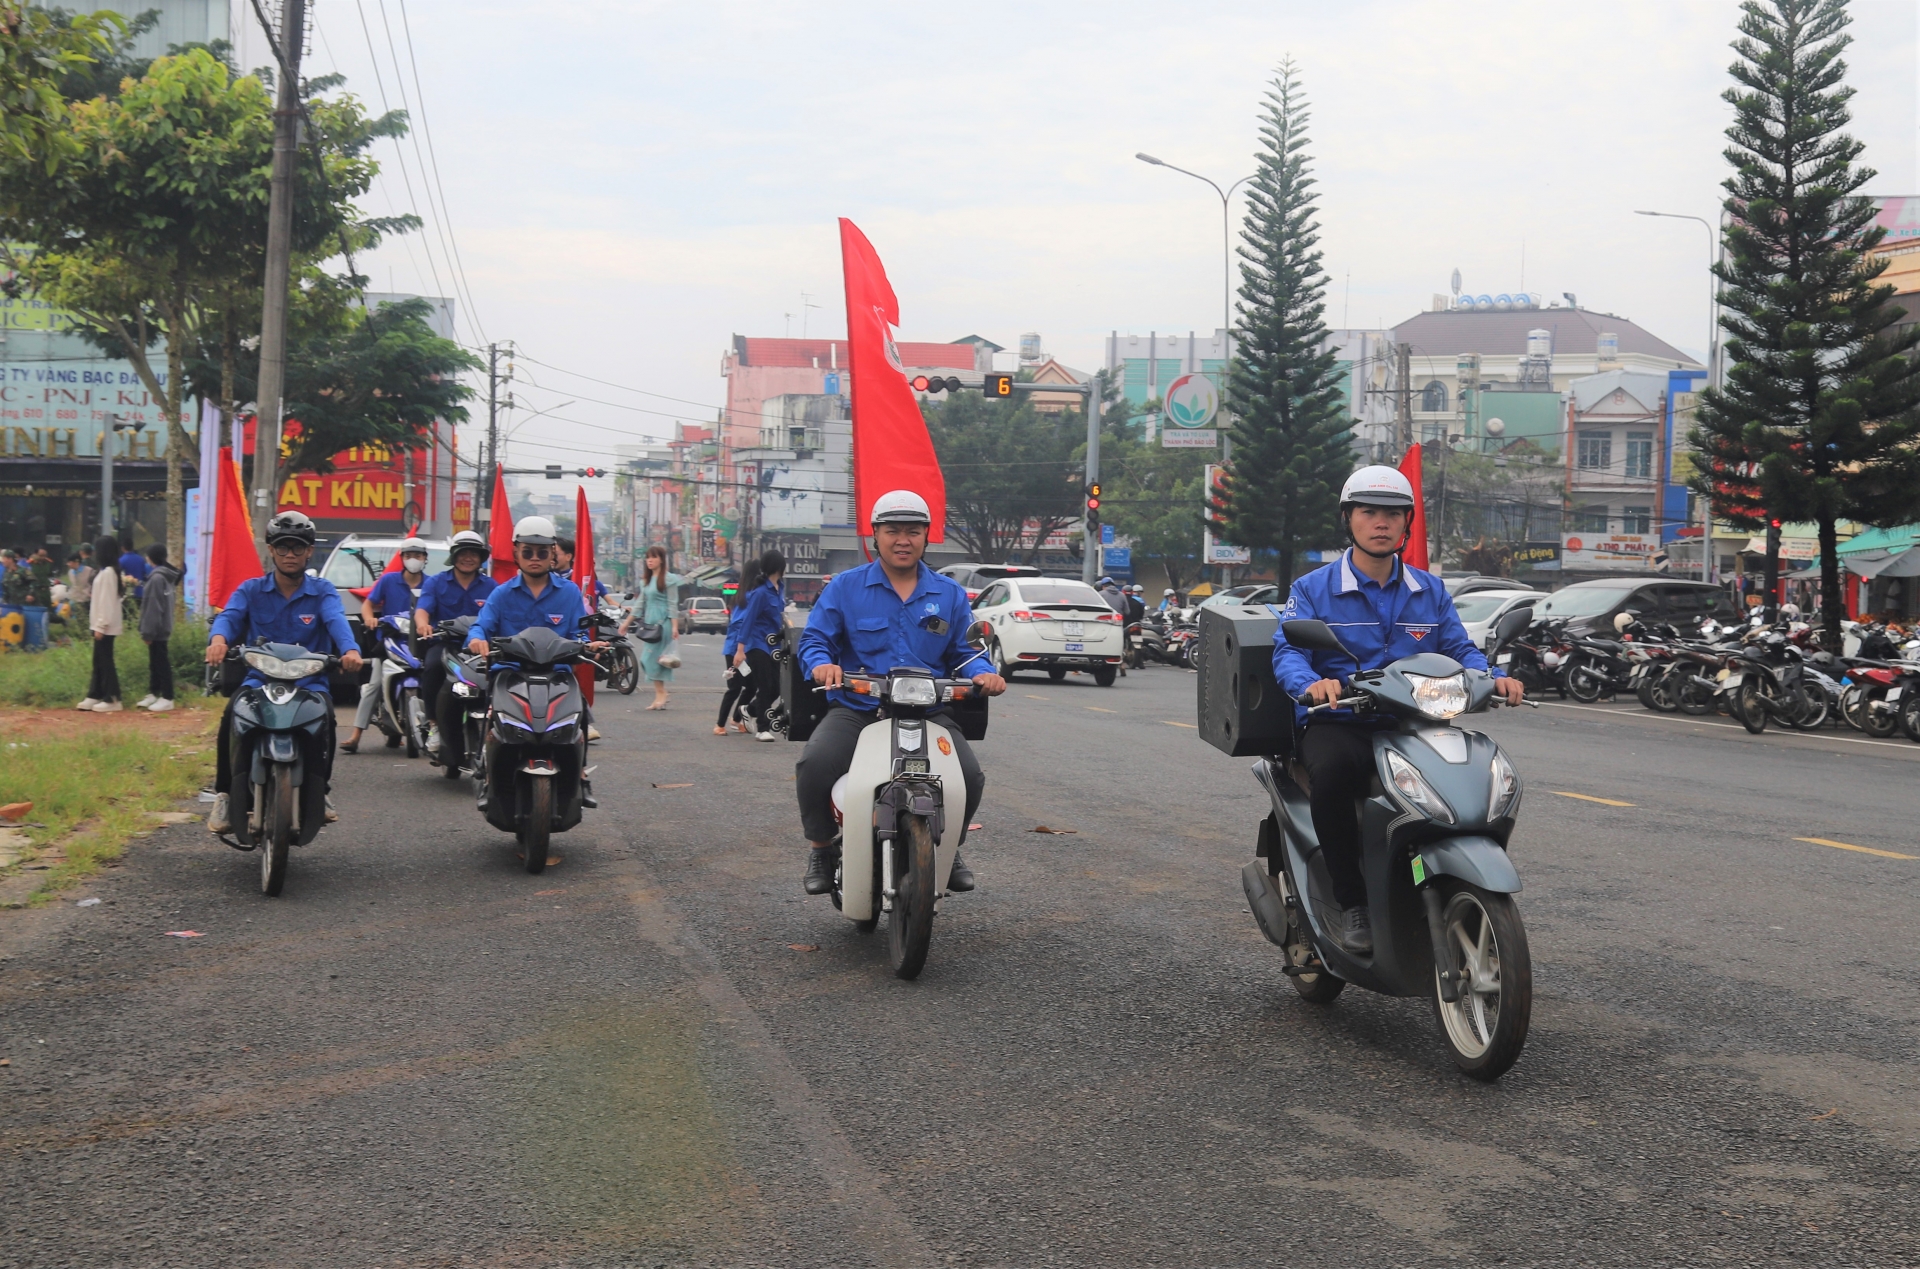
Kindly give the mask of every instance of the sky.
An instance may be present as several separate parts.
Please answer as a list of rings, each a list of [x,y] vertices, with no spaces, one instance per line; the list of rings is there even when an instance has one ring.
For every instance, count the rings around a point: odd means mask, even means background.
[[[858,222],[884,259],[902,306],[902,338],[946,341],[977,333],[1012,349],[1026,330],[1069,366],[1097,368],[1107,333],[1211,331],[1222,319],[1221,201],[1204,183],[1133,158],[1142,150],[1227,185],[1253,172],[1263,100],[1281,59],[1292,58],[1307,96],[1330,326],[1386,328],[1427,307],[1457,266],[1472,293],[1528,290],[1626,317],[1695,356],[1707,342],[1709,231],[1693,222],[1635,217],[1635,209],[1717,216],[1738,5],[1734,0],[1403,0],[922,4],[704,0],[700,5],[585,0],[317,0],[307,72],[340,71],[368,106],[412,109],[415,136],[381,147],[382,176],[363,206],[377,214],[417,211],[428,225],[361,260],[376,289],[457,296],[463,342],[517,344],[510,464],[604,465],[617,445],[710,419],[725,397],[720,362],[733,337],[845,333],[835,218]],[[1920,0],[1854,0],[1849,83],[1872,194],[1920,194]],[[243,67],[269,60],[246,2],[232,6]]]

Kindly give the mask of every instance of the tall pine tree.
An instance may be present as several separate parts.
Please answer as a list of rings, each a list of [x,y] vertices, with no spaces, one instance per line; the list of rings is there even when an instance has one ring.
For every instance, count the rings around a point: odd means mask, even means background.
[[[1228,396],[1236,417],[1230,433],[1233,447],[1221,513],[1223,536],[1236,545],[1276,551],[1281,588],[1289,586],[1301,551],[1338,542],[1338,492],[1353,465],[1349,423],[1342,411],[1335,354],[1325,346],[1324,305],[1326,278],[1317,244],[1315,183],[1308,171],[1307,102],[1291,58],[1283,62],[1267,94],[1258,171],[1250,184],[1240,257],[1243,261],[1239,328]]]
[[[1890,286],[1874,285],[1888,261],[1865,253],[1884,236],[1872,203],[1857,193],[1878,174],[1855,163],[1864,146],[1842,131],[1850,119],[1843,53],[1850,41],[1845,0],[1746,0],[1727,99],[1736,109],[1725,154],[1735,171],[1724,183],[1729,224],[1719,276],[1728,365],[1725,388],[1703,393],[1692,438],[1707,460],[1692,480],[1696,492],[1710,496],[1716,514],[1741,529],[1764,529],[1769,520],[1813,521],[1818,527],[1827,646],[1838,647],[1842,606],[1835,523],[1845,518],[1886,525],[1911,520],[1920,504],[1920,359],[1913,356],[1920,330],[1890,331],[1902,318]],[[1777,574],[1777,552],[1769,552],[1768,585]]]

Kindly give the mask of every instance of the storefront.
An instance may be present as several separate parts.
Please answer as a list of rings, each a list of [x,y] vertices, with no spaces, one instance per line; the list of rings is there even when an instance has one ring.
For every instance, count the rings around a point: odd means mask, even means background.
[[[101,476],[97,432],[90,446],[76,428],[49,429],[0,425],[0,545],[29,551],[45,546],[58,560],[103,533],[100,502]],[[116,456],[113,468],[113,531],[131,539],[137,550],[165,540],[166,522],[166,471],[163,456],[164,437],[122,434],[116,437]],[[191,467],[187,470],[187,484],[195,483]]]

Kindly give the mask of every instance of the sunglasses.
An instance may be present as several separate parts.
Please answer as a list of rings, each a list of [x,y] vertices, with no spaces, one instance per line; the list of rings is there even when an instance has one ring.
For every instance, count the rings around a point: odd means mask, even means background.
[[[525,559],[540,560],[548,558],[554,554],[554,548],[546,545],[528,544],[520,544],[515,548]]]

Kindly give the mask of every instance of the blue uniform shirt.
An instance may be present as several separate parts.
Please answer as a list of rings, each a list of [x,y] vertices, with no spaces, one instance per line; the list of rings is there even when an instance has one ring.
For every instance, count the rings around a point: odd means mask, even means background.
[[[903,603],[879,560],[834,576],[815,604],[799,643],[799,654],[806,673],[833,662],[845,671],[884,674],[896,666],[924,668],[944,677],[964,679],[994,670],[991,662],[964,642],[974,617],[963,586],[921,564],[914,594]],[[834,689],[828,699],[856,709],[871,710],[878,705],[873,700]]]
[[[1437,577],[1396,560],[1394,572],[1383,586],[1351,566],[1351,549],[1337,560],[1294,581],[1287,604],[1279,611],[1280,621],[1315,618],[1325,622],[1353,655],[1297,649],[1288,644],[1280,627],[1275,629],[1273,662],[1276,679],[1297,702],[1315,680],[1332,678],[1344,681],[1363,670],[1376,669],[1421,652],[1436,652],[1452,658],[1468,668],[1485,671],[1489,668],[1484,654],[1467,635],[1450,596]],[[1351,717],[1351,711],[1341,710],[1320,716]],[[1296,716],[1304,722],[1307,706],[1299,705]]]
[[[771,582],[763,581],[742,596],[736,613],[737,631],[733,629],[735,622],[730,620],[730,631],[737,647],[769,651],[773,645],[766,640],[772,635],[777,643],[785,623],[785,597]]]
[[[410,616],[415,604],[414,588],[403,569],[380,575],[366,597],[375,612],[376,617],[384,618],[398,614]]]
[[[729,663],[734,653],[741,645],[739,635],[742,617],[745,610],[744,602],[735,606],[730,615],[723,644],[723,656]]]
[[[546,588],[536,597],[528,590],[523,573],[499,585],[488,595],[469,634],[470,639],[508,638],[532,626],[545,626],[564,638],[580,638],[585,619],[584,600],[580,590],[569,580],[556,574],[548,574]]]
[[[123,577],[132,577],[138,584],[134,592],[136,597],[142,597],[144,593],[144,581],[150,576],[151,566],[143,554],[129,550],[118,559],[117,566]]]
[[[498,585],[484,570],[477,572],[472,583],[463,587],[452,569],[428,577],[414,606],[426,612],[430,623],[455,620],[465,616],[478,616],[484,603]]]
[[[242,582],[212,623],[210,635],[223,637],[231,646],[265,641],[295,644],[322,654],[340,654],[357,650],[357,643],[349,626],[335,585],[321,578],[307,574],[291,599],[281,594],[271,573]],[[315,686],[325,683],[325,673],[302,680],[301,686]],[[244,682],[251,687],[266,681],[256,672],[250,671]]]

